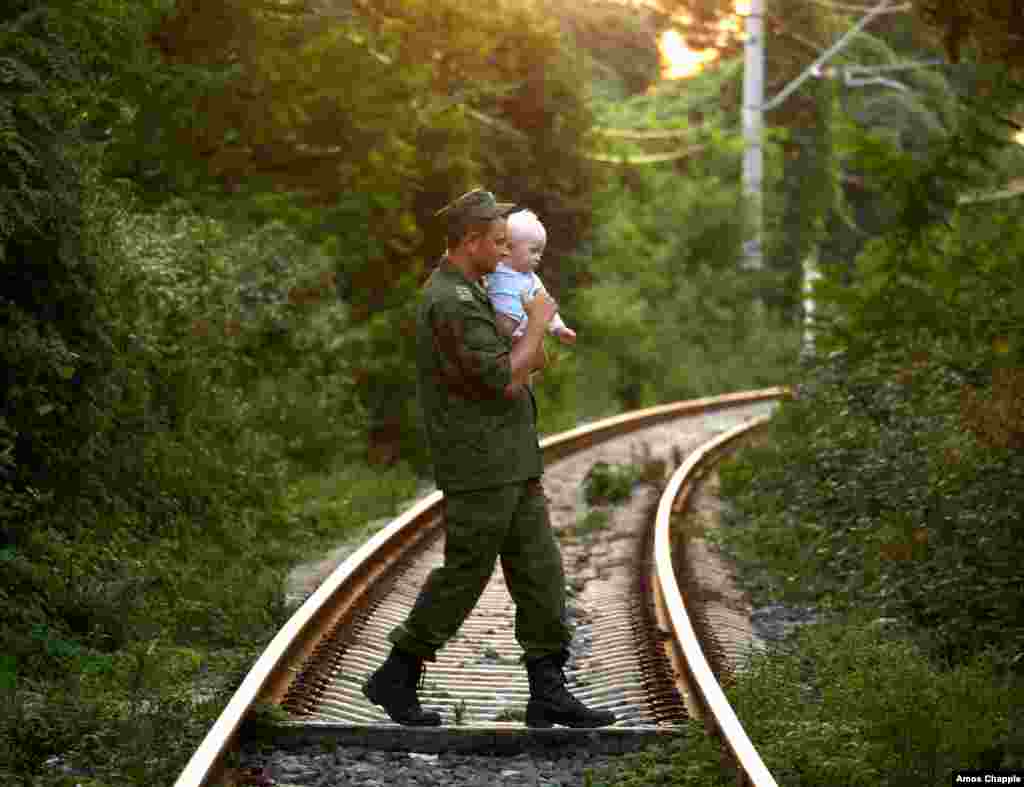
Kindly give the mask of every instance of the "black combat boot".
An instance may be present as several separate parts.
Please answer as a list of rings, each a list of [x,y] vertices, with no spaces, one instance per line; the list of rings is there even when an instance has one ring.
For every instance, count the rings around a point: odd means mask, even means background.
[[[573,696],[567,689],[564,668],[569,653],[563,651],[527,661],[530,695],[526,712],[526,726],[534,728],[547,728],[557,724],[577,728],[603,727],[614,723],[616,719],[612,712],[590,709]]]
[[[440,714],[434,711],[423,711],[416,693],[424,672],[423,659],[393,647],[387,659],[370,677],[363,685],[363,693],[372,702],[383,707],[391,719],[400,724],[410,726],[439,726],[441,722]]]

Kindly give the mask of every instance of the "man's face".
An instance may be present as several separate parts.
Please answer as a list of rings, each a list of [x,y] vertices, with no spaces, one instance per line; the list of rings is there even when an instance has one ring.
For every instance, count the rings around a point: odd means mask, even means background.
[[[503,259],[502,263],[516,271],[524,273],[536,270],[540,264],[545,247],[545,240],[538,238],[523,237],[508,242],[509,252],[507,257]]]
[[[488,230],[484,233],[473,238],[470,248],[471,256],[474,266],[479,275],[485,275],[493,272],[496,268],[499,261],[509,253],[507,238],[507,221],[503,217],[491,221]]]

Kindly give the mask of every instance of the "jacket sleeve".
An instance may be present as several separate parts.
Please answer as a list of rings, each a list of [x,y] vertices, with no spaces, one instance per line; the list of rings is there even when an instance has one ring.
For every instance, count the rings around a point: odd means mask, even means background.
[[[486,399],[502,397],[511,377],[509,340],[499,334],[492,314],[475,300],[467,302],[446,299],[437,302],[431,307],[429,317],[442,380],[452,393],[468,399]]]

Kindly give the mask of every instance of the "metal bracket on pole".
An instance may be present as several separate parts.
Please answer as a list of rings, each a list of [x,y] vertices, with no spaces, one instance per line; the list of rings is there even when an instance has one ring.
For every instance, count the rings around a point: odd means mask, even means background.
[[[892,79],[873,75],[883,72],[889,72],[913,70],[932,66],[947,65],[946,61],[939,59],[933,59],[925,61],[877,66],[846,66],[839,69],[843,77],[843,84],[849,87],[861,87],[873,85],[880,85],[906,91],[910,89],[907,85]]]

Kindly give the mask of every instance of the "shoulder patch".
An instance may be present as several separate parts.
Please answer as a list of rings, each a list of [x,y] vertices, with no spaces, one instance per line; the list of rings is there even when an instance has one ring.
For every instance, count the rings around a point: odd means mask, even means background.
[[[461,285],[455,286],[455,291],[458,298],[463,301],[473,301],[474,297],[468,287]]]

